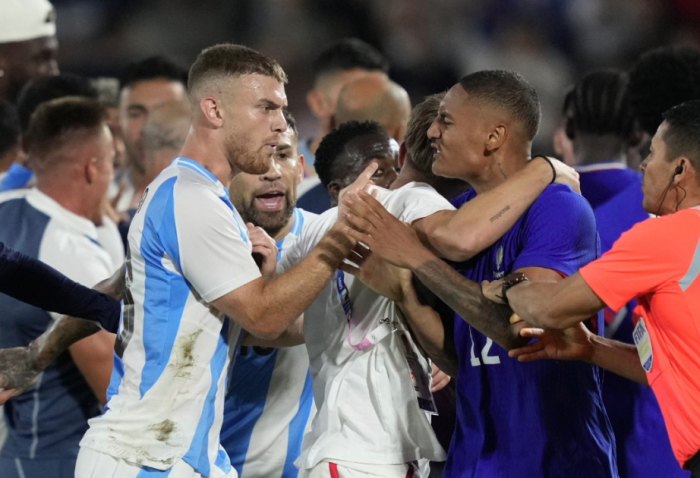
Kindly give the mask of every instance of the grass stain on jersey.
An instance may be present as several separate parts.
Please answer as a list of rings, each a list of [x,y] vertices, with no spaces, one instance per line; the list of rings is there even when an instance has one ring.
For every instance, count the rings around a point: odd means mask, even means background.
[[[149,425],[149,430],[153,430],[156,434],[156,440],[163,442],[167,442],[170,436],[175,429],[175,424],[172,420],[166,419],[161,422],[150,426]]]
[[[170,365],[177,370],[176,377],[184,378],[189,377],[191,367],[193,367],[195,363],[194,349],[196,341],[203,331],[203,329],[199,329],[178,339],[176,346],[176,360]]]

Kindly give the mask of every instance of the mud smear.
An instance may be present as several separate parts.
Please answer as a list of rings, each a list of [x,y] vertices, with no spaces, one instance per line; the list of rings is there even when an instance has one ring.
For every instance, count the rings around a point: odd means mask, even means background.
[[[176,370],[176,377],[181,377],[185,378],[190,376],[190,369],[194,366],[195,362],[194,350],[196,341],[203,330],[199,328],[199,330],[183,336],[178,339],[176,345],[176,357],[174,362],[170,366]]]
[[[148,428],[156,433],[156,440],[163,442],[167,442],[170,436],[175,429],[175,424],[172,420],[166,419],[159,423],[149,426]]]

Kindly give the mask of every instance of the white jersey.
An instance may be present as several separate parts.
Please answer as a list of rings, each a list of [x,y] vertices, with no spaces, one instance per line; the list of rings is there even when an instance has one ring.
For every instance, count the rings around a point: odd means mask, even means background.
[[[182,459],[203,476],[216,478],[231,473],[230,460],[219,444],[227,370],[229,359],[227,340],[236,341],[241,328],[209,306],[211,302],[259,277],[260,273],[251,255],[251,247],[244,223],[229,200],[227,189],[208,171],[191,159],[178,158],[147,187],[131,226],[128,238],[127,280],[128,292],[115,351],[115,363],[108,394],[107,410],[103,416],[92,420],[81,445],[137,465],[166,470]]]
[[[420,408],[412,377],[420,373],[429,384],[430,366],[427,360],[419,354],[394,303],[388,299],[376,294],[348,274],[343,280],[332,279],[304,313],[304,336],[309,356],[317,413],[303,442],[300,468],[309,469],[325,460],[381,465],[402,464],[425,458],[438,461],[445,460],[445,454],[431,428],[427,414]],[[402,221],[410,223],[439,211],[455,209],[429,185],[418,183],[410,183],[395,191],[379,190],[379,200],[387,210]],[[337,217],[337,208],[333,208],[320,216],[306,228],[284,256],[280,268],[290,268],[304,258],[333,225]],[[369,348],[361,351],[349,344],[359,344],[365,335],[376,329],[386,319],[398,329]],[[349,333],[348,307],[352,310],[354,329]],[[420,371],[409,366],[409,360],[419,365]]]
[[[224,420],[221,432],[221,443],[241,478],[296,478],[298,471],[293,462],[299,457],[304,432],[313,414],[313,393],[309,371],[308,354],[304,345],[280,348],[240,347],[236,353],[224,410]],[[318,216],[295,207],[292,228],[285,237],[277,242],[279,261],[304,229]]]

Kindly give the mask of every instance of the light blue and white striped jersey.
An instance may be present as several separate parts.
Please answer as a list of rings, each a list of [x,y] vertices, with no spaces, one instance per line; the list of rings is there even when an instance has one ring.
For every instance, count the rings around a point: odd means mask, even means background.
[[[304,345],[284,348],[241,347],[237,349],[224,409],[224,420],[221,432],[221,444],[230,456],[232,464],[241,478],[297,478],[298,470],[293,464],[300,454],[303,435],[310,417],[313,404],[313,393],[308,354]],[[279,250],[278,261],[308,223],[318,215],[295,208],[291,232],[276,244]]]
[[[90,428],[81,442],[83,446],[138,465],[165,471],[182,459],[204,477],[218,478],[232,471],[229,458],[219,444],[229,353],[228,342],[235,344],[241,328],[209,306],[211,302],[259,277],[260,273],[251,255],[251,247],[244,223],[229,200],[227,189],[208,171],[191,159],[177,158],[146,189],[130,228],[128,239],[127,278],[128,291],[115,352],[114,368],[108,394],[107,410],[103,416],[90,421]]]

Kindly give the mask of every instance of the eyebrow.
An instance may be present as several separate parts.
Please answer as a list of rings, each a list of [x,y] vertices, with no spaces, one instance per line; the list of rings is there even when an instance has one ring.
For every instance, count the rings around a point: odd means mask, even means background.
[[[127,107],[127,111],[133,111],[142,112],[146,113],[148,111],[146,107],[142,105],[138,104],[132,104]]]
[[[290,144],[279,144],[276,149],[278,152],[283,151],[291,150],[292,148]]]
[[[286,107],[281,104],[273,101],[268,99],[263,99],[260,101],[260,105],[263,106],[269,107],[273,109],[277,109],[284,108]]]

